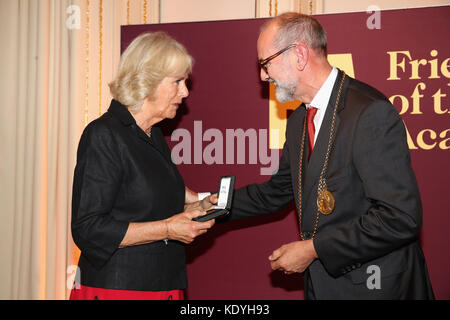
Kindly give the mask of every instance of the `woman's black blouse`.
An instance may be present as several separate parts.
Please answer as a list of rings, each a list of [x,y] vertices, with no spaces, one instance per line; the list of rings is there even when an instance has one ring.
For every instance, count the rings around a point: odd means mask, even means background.
[[[162,241],[122,248],[118,248],[126,232],[130,222],[141,222],[162,220],[183,211],[185,199],[185,188],[183,180],[171,159],[170,150],[159,127],[152,127],[151,139],[138,127],[134,119],[125,106],[121,104],[113,99],[107,112],[86,127],[80,139],[74,176],[72,206],[72,236],[81,253],[79,264],[81,285],[103,288],[129,290],[158,291],[187,288],[184,244],[176,241],[169,241],[167,245]]]

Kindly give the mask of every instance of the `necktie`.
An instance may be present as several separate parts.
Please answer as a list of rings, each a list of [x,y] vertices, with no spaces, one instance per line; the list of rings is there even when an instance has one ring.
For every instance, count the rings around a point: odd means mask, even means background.
[[[313,150],[315,133],[315,128],[313,120],[316,113],[318,109],[314,107],[311,107],[307,108],[307,115],[306,113],[307,118],[307,122],[309,149],[308,159],[309,159]]]

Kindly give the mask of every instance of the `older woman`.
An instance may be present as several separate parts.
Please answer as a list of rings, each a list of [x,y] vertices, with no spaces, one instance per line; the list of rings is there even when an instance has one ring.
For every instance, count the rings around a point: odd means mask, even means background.
[[[71,294],[71,299],[183,299],[183,290],[187,285],[184,244],[190,243],[213,225],[214,221],[200,223],[192,221],[193,217],[205,214],[197,202],[197,194],[185,187],[183,180],[171,159],[170,151],[160,129],[153,125],[167,118],[174,118],[183,98],[188,96],[186,80],[192,68],[192,59],[183,46],[163,32],[141,34],[128,47],[122,55],[116,79],[109,84],[113,99],[107,112],[86,127],[80,140],[74,177],[73,192],[72,229],[73,239],[81,251],[79,262],[80,284],[76,284]],[[201,210],[184,211],[187,203],[191,209],[196,207]]]

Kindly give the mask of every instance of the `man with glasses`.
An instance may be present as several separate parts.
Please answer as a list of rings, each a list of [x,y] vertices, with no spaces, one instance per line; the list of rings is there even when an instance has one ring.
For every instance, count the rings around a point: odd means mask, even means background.
[[[423,254],[418,239],[422,221],[421,201],[415,176],[411,167],[404,126],[399,115],[383,94],[368,85],[349,77],[328,63],[326,34],[319,22],[312,17],[296,13],[286,13],[268,21],[263,27],[257,42],[261,80],[275,83],[277,100],[282,102],[298,100],[303,102],[291,115],[287,123],[285,144],[278,171],[266,183],[249,185],[235,191],[231,213],[232,220],[279,211],[294,199],[298,211],[300,230],[299,241],[285,244],[273,252],[269,259],[272,268],[286,273],[305,272],[305,298],[311,299],[434,299]]]

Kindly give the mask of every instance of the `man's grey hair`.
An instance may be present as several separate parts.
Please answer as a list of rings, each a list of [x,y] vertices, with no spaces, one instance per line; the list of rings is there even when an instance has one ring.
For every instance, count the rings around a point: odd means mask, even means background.
[[[262,26],[261,31],[263,31],[269,25],[275,23],[278,28],[278,32],[274,40],[274,46],[275,46],[281,49],[293,43],[301,42],[312,48],[315,52],[324,56],[325,58],[327,55],[327,39],[325,30],[319,22],[314,18],[310,16],[294,12],[287,12],[289,13],[284,13],[268,21]]]

